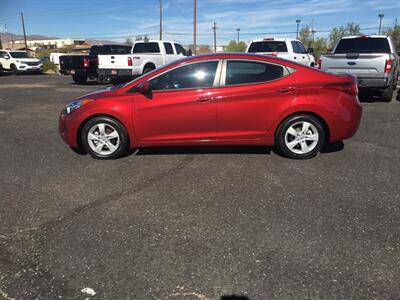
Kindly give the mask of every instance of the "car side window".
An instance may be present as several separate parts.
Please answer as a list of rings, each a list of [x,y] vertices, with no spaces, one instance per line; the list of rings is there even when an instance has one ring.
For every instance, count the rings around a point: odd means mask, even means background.
[[[299,53],[304,54],[308,53],[307,52],[307,51],[304,46],[301,42],[297,42],[299,50]]]
[[[176,43],[174,44],[178,55],[181,54],[185,55],[186,57],[186,50],[179,44]]]
[[[300,51],[298,45],[296,41],[291,41],[292,46],[293,48],[293,52],[296,53],[300,53]]]
[[[282,66],[261,62],[251,61],[229,60],[227,64],[226,76],[225,85],[232,85],[245,84],[258,83],[270,81],[278,79],[284,76],[284,69]]]
[[[171,90],[193,88],[203,88],[212,87],[214,83],[214,80],[219,61],[208,61],[206,62],[194,63],[177,68],[160,75],[150,81],[150,84],[153,91],[164,90]]]
[[[164,43],[164,49],[165,47],[166,54],[174,54],[173,48],[171,43],[164,42],[163,45]]]

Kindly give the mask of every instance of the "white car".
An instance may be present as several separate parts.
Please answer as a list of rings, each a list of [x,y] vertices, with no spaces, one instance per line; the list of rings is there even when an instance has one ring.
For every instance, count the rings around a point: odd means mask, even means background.
[[[4,72],[10,72],[15,75],[25,72],[30,72],[41,73],[43,70],[43,64],[39,59],[31,57],[26,51],[8,50],[0,50],[0,71]]]
[[[155,69],[161,66],[182,58],[188,55],[185,49],[179,44],[174,42],[157,40],[152,40],[148,41],[136,41],[132,47],[131,54],[98,55],[98,72],[99,76],[108,77],[132,77],[146,73]]]
[[[246,50],[247,53],[265,54],[270,55],[276,56],[281,58],[289,60],[312,67],[316,66],[315,65],[315,59],[312,54],[314,49],[310,48],[306,49],[302,42],[296,39],[280,38],[265,38],[251,41],[248,46]]]

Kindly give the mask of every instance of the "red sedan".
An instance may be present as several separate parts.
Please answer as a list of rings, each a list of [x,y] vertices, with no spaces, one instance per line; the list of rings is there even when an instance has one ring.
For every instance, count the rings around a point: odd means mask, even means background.
[[[111,87],[83,96],[68,104],[61,113],[59,127],[62,138],[73,148],[81,148],[96,158],[107,159],[119,157],[130,147],[135,148],[154,146],[201,145],[274,145],[286,157],[303,159],[315,156],[324,144],[343,140],[355,135],[361,119],[362,109],[357,96],[358,90],[355,78],[345,75],[341,76],[325,73],[318,70],[274,57],[245,54],[227,54],[223,53],[190,57],[165,66],[121,86]]]

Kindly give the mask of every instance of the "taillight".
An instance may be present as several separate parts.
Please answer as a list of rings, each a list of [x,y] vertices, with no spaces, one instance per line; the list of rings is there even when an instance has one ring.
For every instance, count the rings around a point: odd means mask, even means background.
[[[322,62],[321,59],[318,59],[316,63],[317,64],[317,68],[320,69],[321,69]]]
[[[84,67],[89,67],[90,63],[90,59],[88,58],[84,58],[83,63],[84,63]]]
[[[132,66],[132,58],[130,57],[128,57],[128,66]]]
[[[386,60],[384,71],[386,73],[390,73],[394,62],[394,60]]]

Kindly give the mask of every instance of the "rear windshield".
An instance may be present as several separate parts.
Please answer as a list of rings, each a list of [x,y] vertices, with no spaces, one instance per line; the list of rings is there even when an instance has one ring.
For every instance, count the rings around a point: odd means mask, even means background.
[[[111,54],[129,54],[131,49],[131,46],[121,45],[106,45],[102,46],[92,46],[90,51],[90,55],[94,55]]]
[[[338,44],[335,51],[336,54],[357,53],[390,53],[390,47],[387,38],[353,38],[351,39],[342,39]]]
[[[264,41],[260,42],[252,42],[248,50],[249,53],[266,52],[287,52],[288,50],[285,42],[281,41]]]
[[[134,46],[132,53],[160,53],[160,51],[159,44],[155,42],[150,42],[146,43],[136,43]]]

